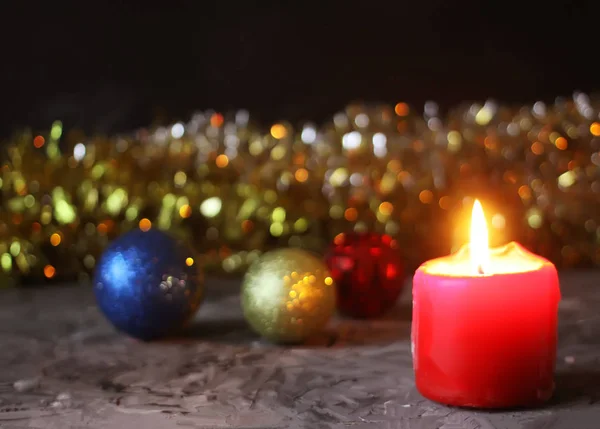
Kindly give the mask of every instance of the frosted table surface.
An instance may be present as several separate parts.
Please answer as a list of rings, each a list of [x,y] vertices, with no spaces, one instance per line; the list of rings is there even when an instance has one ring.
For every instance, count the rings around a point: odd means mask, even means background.
[[[548,407],[531,410],[492,412],[478,412],[447,407],[430,402],[419,395],[414,386],[410,348],[410,283],[396,310],[384,320],[365,322],[335,320],[329,331],[302,347],[279,347],[263,342],[247,328],[242,318],[238,300],[239,281],[211,279],[207,282],[207,298],[192,328],[182,338],[156,343],[142,343],[115,332],[96,309],[91,288],[86,286],[49,287],[40,289],[9,289],[0,291],[0,429],[29,428],[133,428],[137,429],[204,428],[266,428],[513,429],[598,429],[600,423],[600,272],[562,272],[560,285],[564,296],[560,306],[560,342],[557,361],[557,392]]]

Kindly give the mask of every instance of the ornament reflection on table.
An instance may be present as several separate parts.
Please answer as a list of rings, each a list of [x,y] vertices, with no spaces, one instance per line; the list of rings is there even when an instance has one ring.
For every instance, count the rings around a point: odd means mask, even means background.
[[[334,312],[336,299],[335,284],[325,264],[318,257],[300,249],[287,248],[268,252],[250,266],[244,278],[241,292],[243,313],[250,326],[258,333],[270,341],[277,343],[301,343],[309,337],[318,333],[323,329]]]
[[[571,99],[557,98],[555,103],[508,107],[490,101],[459,106],[442,117],[437,104],[428,101],[421,112],[401,102],[393,106],[351,105],[320,127],[308,123],[297,129],[285,122],[275,124],[265,131],[251,122],[247,111],[225,115],[211,110],[194,115],[190,121],[108,138],[86,136],[76,130],[66,131],[58,120],[47,133],[22,132],[7,143],[0,175],[1,198],[0,229],[0,284],[72,278],[87,279],[108,241],[144,223],[189,238],[210,272],[242,273],[262,252],[284,246],[300,247],[322,253],[338,233],[373,231],[396,239],[408,270],[462,242],[452,238],[450,224],[477,197],[495,203],[491,212],[492,236],[503,242],[514,240],[563,267],[599,264],[600,210],[600,140],[599,101],[577,92]]]
[[[183,328],[199,308],[203,297],[203,279],[200,266],[191,249],[187,246],[163,232],[153,229],[144,230],[134,229],[115,240],[106,248],[99,262],[94,282],[94,289],[99,308],[113,325],[120,330],[132,336],[145,340],[149,340],[173,334]]]
[[[401,256],[397,249],[398,243],[388,235],[382,235],[374,233],[343,233],[336,236],[326,257],[327,264],[337,287],[337,305],[340,312],[345,315],[360,318],[371,318],[381,316],[395,305],[404,285],[404,272]]]

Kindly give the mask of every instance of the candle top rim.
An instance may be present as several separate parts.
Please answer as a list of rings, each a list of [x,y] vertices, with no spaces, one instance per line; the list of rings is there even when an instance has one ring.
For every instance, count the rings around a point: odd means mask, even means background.
[[[539,271],[546,266],[554,266],[551,262],[544,258],[531,252],[518,243],[513,241],[503,246],[494,248],[490,248],[490,271],[483,274],[473,273],[472,268],[470,254],[470,244],[465,244],[455,253],[442,257],[430,260],[422,264],[417,270],[426,274],[451,278],[484,278],[494,276],[508,276],[512,275]]]

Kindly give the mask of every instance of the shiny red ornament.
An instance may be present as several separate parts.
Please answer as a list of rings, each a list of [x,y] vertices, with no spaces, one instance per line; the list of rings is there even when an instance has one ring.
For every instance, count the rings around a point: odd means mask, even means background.
[[[341,313],[355,318],[374,318],[382,315],[394,306],[402,290],[404,283],[404,270],[401,257],[397,249],[397,242],[389,236],[373,233],[344,233],[336,236],[326,256],[326,262],[337,287],[338,308]]]

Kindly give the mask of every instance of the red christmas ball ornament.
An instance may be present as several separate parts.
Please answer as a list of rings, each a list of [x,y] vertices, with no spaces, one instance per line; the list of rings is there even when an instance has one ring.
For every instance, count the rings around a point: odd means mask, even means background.
[[[373,233],[343,233],[336,236],[326,256],[326,262],[337,286],[337,305],[341,313],[355,318],[372,318],[380,316],[394,306],[402,290],[404,283],[404,270],[401,257],[396,247],[396,241],[389,236]]]

